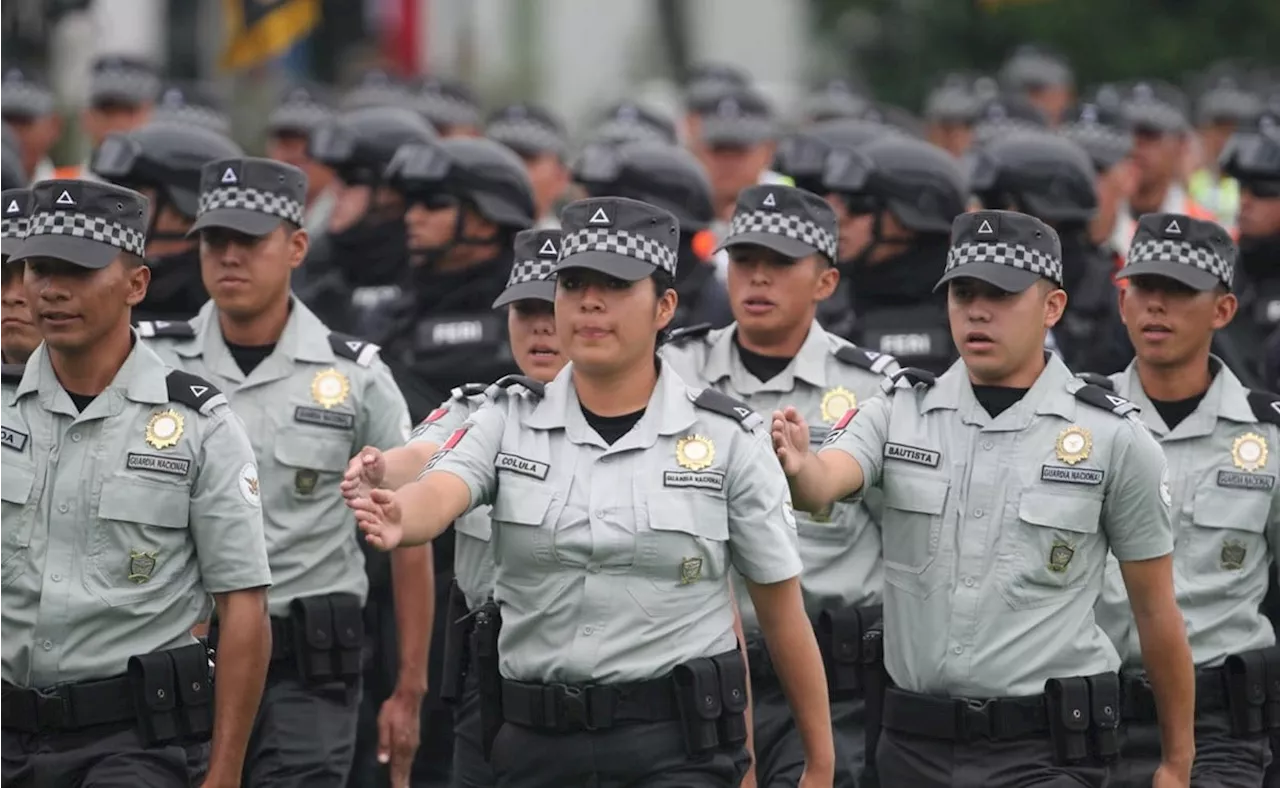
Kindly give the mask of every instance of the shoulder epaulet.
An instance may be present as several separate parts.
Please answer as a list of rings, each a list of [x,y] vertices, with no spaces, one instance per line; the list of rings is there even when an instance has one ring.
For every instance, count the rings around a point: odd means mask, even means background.
[[[934,374],[920,368],[909,367],[899,370],[881,383],[882,390],[887,393],[892,392],[900,380],[904,380],[912,387],[918,387],[929,388],[935,385],[937,379]]]
[[[457,387],[451,391],[451,396],[456,399],[463,399],[484,394],[488,388],[488,385],[480,383],[468,383]]]
[[[25,364],[14,364],[4,363],[0,369],[0,378],[5,383],[18,384],[21,380],[25,370]]]
[[[1098,408],[1109,411],[1118,416],[1124,416],[1137,411],[1138,407],[1128,400],[1101,386],[1094,384],[1087,384],[1074,392],[1074,396],[1079,400]]]
[[[1115,391],[1115,383],[1109,377],[1097,373],[1085,372],[1080,372],[1075,376],[1089,384],[1097,386],[1113,392]]]
[[[139,336],[146,338],[192,339],[196,336],[195,328],[187,321],[140,321],[136,326]]]
[[[706,388],[701,391],[692,402],[696,407],[714,412],[738,422],[745,430],[750,431],[763,424],[763,418],[744,403],[714,389]]]
[[[1260,422],[1280,425],[1280,395],[1265,391],[1251,390],[1248,395],[1248,401],[1256,419]]]
[[[178,402],[202,413],[207,413],[217,399],[225,400],[221,395],[221,391],[207,381],[193,374],[180,370],[172,370],[166,378],[168,395],[170,402]]]
[[[335,354],[342,358],[348,359],[363,367],[370,366],[380,350],[378,345],[362,340],[357,337],[332,331],[329,336],[329,342]]]
[[[513,374],[505,376],[493,384],[499,388],[505,389],[517,384],[522,386],[540,398],[544,395],[545,388],[545,384],[526,376]]]
[[[694,325],[678,328],[668,332],[663,344],[672,344],[705,337],[715,326],[710,323],[702,323]]]
[[[841,345],[835,354],[836,359],[843,363],[859,367],[877,374],[883,374],[885,369],[894,363],[895,359],[889,355],[868,350],[852,345]]]

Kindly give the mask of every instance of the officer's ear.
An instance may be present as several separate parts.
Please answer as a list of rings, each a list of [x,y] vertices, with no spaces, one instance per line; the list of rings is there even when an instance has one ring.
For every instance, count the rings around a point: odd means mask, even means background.
[[[151,277],[151,270],[139,256],[123,252],[118,259],[123,269],[127,286],[126,303],[131,309],[145,299]]]
[[[1214,291],[1215,296],[1214,313],[1212,325],[1213,330],[1220,330],[1229,324],[1234,318],[1238,309],[1238,301],[1235,295],[1220,285]]]
[[[673,318],[678,304],[678,293],[671,285],[669,281],[661,280],[656,280],[657,286],[657,295],[655,311],[655,331],[665,330]]]
[[[811,258],[813,264],[817,266],[819,272],[815,294],[815,302],[821,302],[832,296],[840,280],[840,271],[822,255],[816,255]]]
[[[287,222],[282,225],[282,230],[287,233],[287,241],[289,249],[289,263],[291,269],[296,269],[301,265],[306,256],[309,246],[309,235],[307,231],[291,223]]]
[[[1044,327],[1048,329],[1056,325],[1061,319],[1065,310],[1068,298],[1066,291],[1048,280],[1042,279],[1037,283],[1037,287],[1043,295],[1045,312],[1044,319]]]

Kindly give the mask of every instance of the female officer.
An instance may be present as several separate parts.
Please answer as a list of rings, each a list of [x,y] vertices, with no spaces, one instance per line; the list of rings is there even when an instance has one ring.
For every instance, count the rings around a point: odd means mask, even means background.
[[[503,724],[492,744],[491,760],[500,786],[631,785],[736,786],[746,768],[745,671],[734,640],[729,564],[745,576],[773,659],[802,732],[808,767],[801,786],[831,785],[833,754],[825,679],[812,630],[802,610],[794,515],[759,417],[736,401],[715,392],[692,389],[655,357],[656,335],[670,320],[677,299],[670,287],[679,232],[673,215],[643,203],[618,197],[573,202],[564,212],[555,309],[557,332],[570,363],[545,387],[528,380],[524,392],[498,386],[494,405],[478,411],[444,443],[421,479],[395,492],[376,490],[351,502],[371,544],[381,549],[429,541],[470,508],[492,504],[495,607],[501,616],[496,689]],[[481,695],[485,703],[487,677],[480,675]]]
[[[440,695],[455,702],[453,762],[453,783],[464,788],[486,788],[495,784],[491,768],[482,756],[477,673],[457,660],[469,635],[472,616],[493,593],[493,563],[489,551],[491,528],[489,506],[482,506],[459,518],[455,523],[456,543],[454,553],[455,586],[450,597],[449,633],[446,642],[446,673]],[[551,381],[565,364],[555,330],[554,312],[555,282],[549,275],[558,258],[561,235],[560,230],[525,230],[515,235],[515,260],[505,288],[493,304],[495,309],[508,308],[507,322],[511,353],[522,372],[531,379],[544,383]],[[350,501],[379,486],[393,490],[413,481],[444,440],[486,402],[486,384],[469,384],[455,389],[451,398],[432,411],[414,430],[408,445],[384,452],[369,446],[352,460],[341,488]],[[393,744],[382,733],[380,749],[385,754]],[[466,671],[465,685],[458,687],[459,671]]]

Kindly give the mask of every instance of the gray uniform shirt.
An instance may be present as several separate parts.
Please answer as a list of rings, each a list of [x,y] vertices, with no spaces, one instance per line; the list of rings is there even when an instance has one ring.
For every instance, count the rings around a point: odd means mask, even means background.
[[[1132,413],[1123,417],[1073,396],[1084,385],[1052,354],[1045,370],[1020,402],[992,419],[976,400],[963,361],[958,361],[928,389],[900,378],[888,398],[869,400],[845,429],[833,431],[824,450],[844,450],[861,465],[868,485],[884,490],[882,525],[885,572],[886,667],[897,685],[910,691],[971,698],[1036,695],[1050,678],[1094,674],[1119,668],[1117,651],[1094,620],[1094,607],[1101,589],[1108,546],[1123,560],[1145,560],[1172,552],[1164,458],[1157,443]],[[1133,407],[1119,399],[1118,412]]]
[[[759,417],[744,408],[735,419],[693,404],[699,393],[664,365],[645,413],[633,429],[610,446],[587,424],[573,386],[571,363],[546,388],[544,397],[506,392],[477,412],[446,442],[429,467],[458,475],[471,489],[471,507],[492,504],[495,597],[504,616],[499,645],[501,673],[508,678],[533,682],[609,683],[645,680],[665,675],[682,662],[731,650],[736,646],[728,574],[730,565],[758,584],[777,583],[799,575],[801,567],[787,485]]]
[[[273,582],[269,600],[271,615],[284,616],[292,599],[332,593],[346,593],[365,598],[368,587],[357,527],[338,486],[350,459],[365,445],[386,449],[402,445],[409,435],[408,409],[386,366],[377,357],[377,346],[359,342],[355,360],[335,353],[328,328],[296,298],[284,331],[273,352],[246,377],[224,341],[213,302],[208,302],[191,322],[197,336],[184,342],[157,338],[148,340],[175,366],[205,377],[224,391],[236,413],[246,424],[262,477],[263,514]]]
[[[1219,665],[1230,655],[1275,644],[1274,628],[1260,610],[1280,536],[1280,492],[1275,487],[1280,461],[1273,453],[1280,444],[1280,431],[1275,424],[1259,422],[1248,400],[1248,391],[1227,367],[1214,358],[1215,378],[1196,410],[1170,431],[1142,388],[1135,365],[1112,376],[1117,392],[1140,407],[1142,420],[1161,443],[1169,464],[1172,521],[1175,531],[1174,569],[1175,593],[1184,618],[1194,662],[1200,668]],[[1097,619],[1115,643],[1124,663],[1140,667],[1141,655],[1137,633],[1117,561],[1109,561],[1106,585],[1097,609]]]
[[[491,507],[482,504],[456,520],[453,525],[455,533],[454,568],[455,579],[464,595],[469,609],[476,610],[493,594],[494,565],[490,545],[492,531]],[[414,430],[409,443],[427,442],[440,446],[477,410],[488,401],[483,393],[469,393],[460,387],[452,392],[451,398],[429,414]]]
[[[3,407],[2,539],[3,553],[3,680],[36,688],[123,674],[130,656],[192,644],[191,628],[211,613],[210,594],[265,586],[270,583],[254,458],[244,427],[220,394],[204,399],[198,408],[170,399],[166,378],[170,371],[146,344],[138,341],[111,384],[80,413],[58,381],[43,345],[33,354],[16,389],[5,388]]]
[[[898,371],[893,357],[859,349],[822,329],[815,320],[796,358],[779,374],[764,383],[749,372],[743,364],[735,340],[735,325],[663,347],[662,355],[690,384],[710,386],[745,402],[763,416],[790,405],[795,407],[811,426],[811,441],[815,448],[823,442],[829,429],[850,409],[878,395],[886,373]],[[825,608],[836,609],[880,603],[883,585],[879,526],[865,500],[836,502],[831,509],[816,516],[797,512],[800,553],[804,567],[801,579],[807,611],[814,616]],[[737,576],[737,597],[746,628],[756,627],[755,612]]]

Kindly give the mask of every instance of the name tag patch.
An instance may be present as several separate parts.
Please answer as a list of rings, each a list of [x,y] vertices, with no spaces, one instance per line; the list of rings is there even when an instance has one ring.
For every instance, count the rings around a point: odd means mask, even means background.
[[[506,453],[499,453],[495,460],[495,467],[499,470],[507,470],[542,480],[546,479],[549,469],[548,464]]]
[[[135,453],[130,452],[127,456],[127,468],[131,470],[143,470],[184,477],[188,475],[190,468],[190,460],[184,458]]]
[[[809,431],[810,441],[811,445],[821,445],[825,443],[831,430],[824,427],[816,427],[810,426]]]
[[[940,452],[894,443],[886,443],[885,448],[885,459],[895,459],[936,468],[940,461]]]
[[[28,434],[3,426],[0,430],[0,442],[6,447],[20,452],[25,450],[29,438]]]
[[[1217,476],[1217,485],[1228,488],[1269,491],[1275,487],[1276,479],[1275,475],[1237,472],[1220,470]]]
[[[724,483],[724,474],[719,472],[705,471],[664,471],[663,483],[665,487],[685,487],[698,488],[718,491],[723,489]]]
[[[1104,471],[1100,469],[1077,468],[1049,465],[1042,465],[1041,481],[1057,482],[1095,486],[1101,484],[1104,479]]]
[[[324,427],[347,430],[354,429],[355,414],[303,406],[298,406],[295,410],[295,420],[302,423],[306,423]]]

